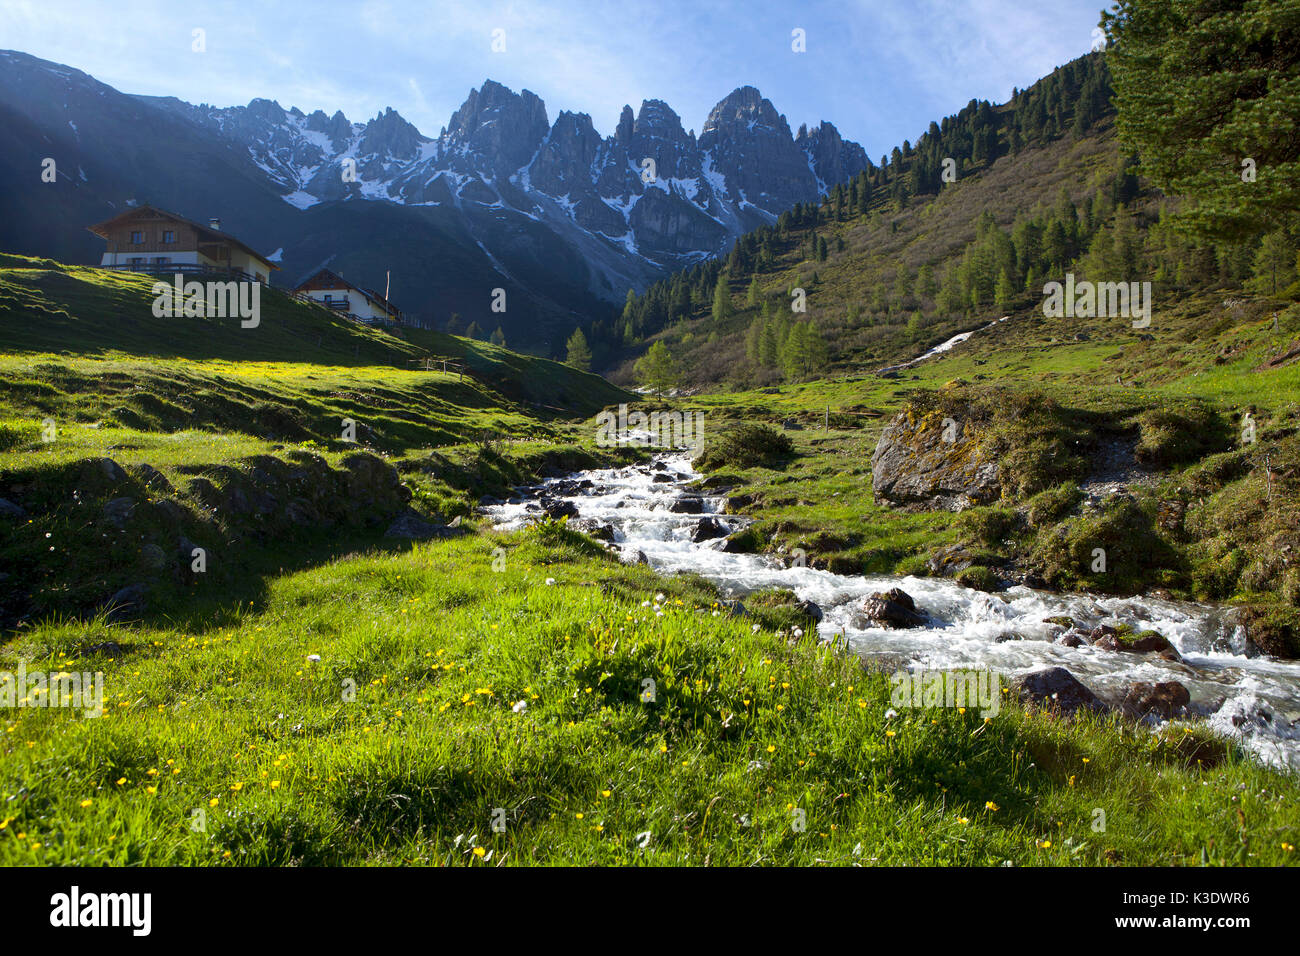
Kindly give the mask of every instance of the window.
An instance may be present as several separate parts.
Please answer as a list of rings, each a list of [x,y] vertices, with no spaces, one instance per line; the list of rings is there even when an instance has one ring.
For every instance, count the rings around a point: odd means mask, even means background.
[[[164,230],[162,236],[162,242],[165,244],[171,244],[175,242],[175,233],[171,230]]]
[[[170,257],[164,256],[159,256],[154,258],[154,263],[161,265],[169,264],[171,260],[170,261]]]
[[[333,296],[329,293],[324,293],[324,301],[328,303],[332,301]]]
[[[130,241],[131,243],[136,245],[143,244],[144,240],[142,231],[132,231]]]
[[[143,257],[131,257],[129,260],[129,264],[132,266],[140,266],[144,264],[145,260]]]

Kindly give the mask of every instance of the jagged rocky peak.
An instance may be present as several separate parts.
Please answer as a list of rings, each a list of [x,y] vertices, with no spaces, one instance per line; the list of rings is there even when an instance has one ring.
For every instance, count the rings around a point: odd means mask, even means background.
[[[534,187],[549,195],[557,197],[568,195],[576,201],[575,191],[583,195],[592,191],[592,168],[602,144],[602,139],[595,130],[589,114],[561,111],[529,169],[530,181]]]
[[[630,105],[625,105],[622,110],[615,134],[616,141],[626,149],[630,144],[635,124],[633,112]]]
[[[272,124],[280,124],[286,122],[287,114],[277,101],[260,98],[255,98],[247,105],[247,114],[250,118]]]
[[[754,87],[746,86],[735,90],[714,107],[699,138],[699,148],[710,155],[713,169],[725,175],[729,195],[734,199],[752,205],[771,217],[799,202],[815,201],[820,194],[818,183],[805,152],[793,139],[786,119]]]
[[[721,131],[732,132],[740,130],[751,131],[759,129],[767,129],[784,135],[788,140],[792,136],[784,116],[779,113],[770,101],[763,97],[759,90],[751,86],[743,86],[735,90],[717,104],[710,113],[700,137],[702,145],[706,137],[715,136]]]
[[[629,149],[630,158],[638,165],[647,157],[655,159],[657,176],[665,178],[692,178],[699,175],[700,164],[695,145],[687,135],[677,114],[661,99],[644,100],[636,119]]]
[[[811,159],[818,179],[826,186],[844,182],[868,168],[869,159],[861,145],[843,140],[836,127],[831,123],[824,121],[810,132],[802,125],[795,141]]]
[[[360,151],[362,155],[377,154],[400,159],[408,159],[413,157],[419,152],[420,146],[429,140],[420,134],[417,128],[390,107],[367,123],[360,142]]]
[[[509,174],[526,164],[550,129],[545,106],[542,100],[528,89],[517,94],[493,80],[486,80],[481,88],[472,90],[464,103],[453,115],[447,127],[446,144],[451,147],[465,147],[486,157],[497,175]]]

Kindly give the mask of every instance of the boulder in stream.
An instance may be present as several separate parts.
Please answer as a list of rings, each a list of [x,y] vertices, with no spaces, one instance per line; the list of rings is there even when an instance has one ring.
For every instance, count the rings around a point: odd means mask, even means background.
[[[1081,710],[1104,714],[1109,709],[1094,693],[1063,667],[1049,667],[1020,675],[1012,680],[1011,689],[1022,701],[1033,708],[1058,712],[1064,716],[1072,716]]]
[[[541,503],[542,510],[550,518],[556,520],[563,518],[577,518],[579,514],[578,508],[571,502],[559,499],[543,499]]]
[[[716,518],[712,516],[706,516],[699,521],[691,535],[692,542],[698,543],[726,536],[729,532],[726,526]]]
[[[910,628],[924,626],[926,622],[925,616],[917,612],[913,598],[901,589],[893,588],[886,592],[876,592],[866,599],[858,616],[860,620],[865,618],[867,625],[895,629]]]
[[[670,505],[668,510],[672,513],[685,514],[699,514],[703,513],[704,501],[698,497],[682,497],[673,501]]]
[[[1122,703],[1123,713],[1135,719],[1141,719],[1152,712],[1165,719],[1185,714],[1190,703],[1190,693],[1184,685],[1175,681],[1166,682],[1136,682],[1129,685]]]
[[[612,524],[594,519],[585,518],[570,522],[570,528],[584,533],[595,539],[612,543],[615,539],[615,532]]]

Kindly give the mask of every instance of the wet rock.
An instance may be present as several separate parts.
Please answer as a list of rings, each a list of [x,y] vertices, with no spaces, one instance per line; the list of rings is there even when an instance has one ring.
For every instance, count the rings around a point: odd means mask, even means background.
[[[910,628],[924,626],[926,622],[925,617],[917,612],[914,601],[910,595],[898,588],[893,588],[886,592],[876,592],[866,599],[862,607],[860,617],[866,619],[872,625],[895,629]]]
[[[127,497],[120,497],[109,500],[104,506],[103,512],[105,520],[110,524],[119,529],[124,529],[134,510],[136,503],[134,499]]]
[[[1078,630],[1072,629],[1060,635],[1054,642],[1055,644],[1072,648],[1084,646],[1088,643],[1084,636]]]
[[[944,548],[932,555],[927,564],[931,574],[938,576],[953,576],[973,566],[974,560],[968,549],[958,543]]]
[[[1294,624],[1292,616],[1267,605],[1246,605],[1233,612],[1232,618],[1235,628],[1240,633],[1245,655],[1253,657],[1263,655],[1285,659],[1300,659],[1300,628]]]
[[[652,476],[653,483],[672,483],[675,479],[670,475],[662,473],[657,473]]]
[[[1065,628],[1068,630],[1077,630],[1077,623],[1069,616],[1060,615],[1045,618],[1044,623]]]
[[[649,564],[648,558],[644,551],[638,550],[635,557],[635,563],[645,565]]]
[[[1027,705],[1039,709],[1056,711],[1065,716],[1071,716],[1081,710],[1104,714],[1109,709],[1095,694],[1063,667],[1050,667],[1014,677],[1009,688]]]
[[[753,553],[754,549],[752,536],[743,530],[728,536],[720,549],[723,553]]]
[[[445,531],[444,527],[428,521],[413,512],[408,511],[400,516],[390,524],[383,537],[404,538],[418,540],[424,540],[441,536]]]
[[[1162,718],[1167,719],[1185,714],[1190,702],[1190,694],[1187,688],[1178,681],[1152,683],[1148,682],[1136,682],[1128,686],[1121,706],[1124,713],[1131,718],[1140,719],[1150,713],[1154,713]]]
[[[1108,625],[1101,625],[1090,631],[1089,638],[1093,646],[1103,650],[1142,653],[1156,652],[1164,656],[1171,653],[1173,660],[1180,660],[1176,651],[1168,640],[1155,631],[1145,631],[1133,634]]]
[[[555,520],[563,518],[578,518],[579,510],[572,502],[554,499],[544,499],[541,503],[541,508],[547,516]]]
[[[691,535],[692,542],[697,543],[727,536],[728,528],[716,518],[709,516],[699,521]]]
[[[686,514],[702,514],[704,505],[703,499],[696,497],[683,497],[677,499],[671,503],[668,510],[673,513]]]
[[[6,499],[0,498],[0,518],[20,519],[27,517],[27,512],[20,506]]]
[[[801,600],[795,606],[796,612],[803,616],[808,618],[814,622],[821,622],[824,617],[824,613],[821,607],[815,603],[809,600]]]
[[[615,539],[615,530],[612,524],[594,519],[580,519],[569,524],[570,528],[584,533],[595,539],[612,543]]]
[[[736,513],[752,505],[755,500],[755,496],[751,494],[742,494],[727,497],[725,506],[728,513]]]

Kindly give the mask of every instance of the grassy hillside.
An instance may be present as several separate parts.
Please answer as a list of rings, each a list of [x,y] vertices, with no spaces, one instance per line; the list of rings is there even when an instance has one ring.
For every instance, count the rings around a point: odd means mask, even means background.
[[[403,508],[413,507],[431,521],[467,514],[480,495],[547,471],[605,460],[573,444],[584,435],[575,424],[606,404],[633,397],[596,376],[478,342],[426,332],[411,342],[340,319],[330,312],[266,290],[259,326],[243,330],[236,319],[154,318],[149,278],[6,256],[0,269],[0,323],[10,347],[0,358],[0,495],[26,514],[0,527],[0,558],[10,570],[0,581],[0,626],[54,614],[97,613],[121,589],[150,581],[152,612],[183,606],[204,592],[197,581],[219,579],[229,589],[243,577],[255,592],[265,567],[299,566],[376,537]],[[205,580],[193,578],[179,541],[224,555]],[[413,371],[406,360],[430,354],[458,357],[466,371]]]

